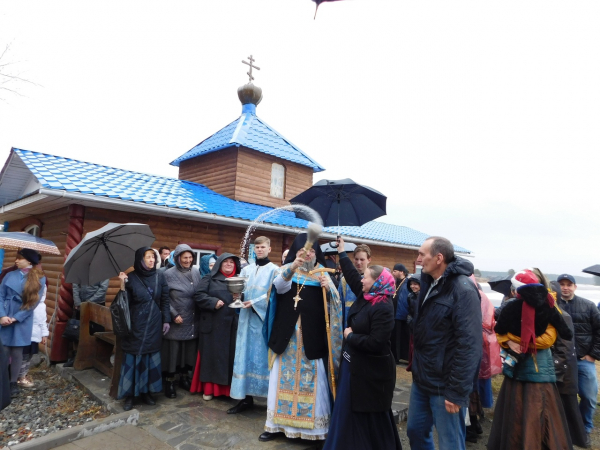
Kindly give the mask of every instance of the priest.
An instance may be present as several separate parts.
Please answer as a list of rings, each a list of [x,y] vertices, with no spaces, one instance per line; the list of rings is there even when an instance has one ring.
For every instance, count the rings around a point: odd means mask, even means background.
[[[259,441],[269,441],[282,434],[289,438],[299,438],[311,440],[324,440],[327,436],[332,406],[331,370],[337,376],[342,340],[342,307],[339,295],[329,275],[323,272],[310,273],[314,270],[325,268],[325,259],[316,239],[309,251],[305,249],[308,234],[299,234],[294,241],[279,274],[273,282],[274,287],[263,327],[263,334],[269,348],[269,363],[270,371],[265,432],[259,436]],[[327,336],[325,313],[329,314],[331,340]],[[326,312],[322,288],[325,288],[328,307]]]
[[[254,252],[256,256],[256,261],[242,269],[240,276],[247,277],[246,287],[243,294],[244,308],[240,310],[230,397],[241,400],[238,404],[227,411],[228,414],[236,414],[252,407],[254,403],[253,396],[267,397],[269,383],[268,348],[262,336],[262,328],[274,279],[280,269],[267,258],[271,250],[269,237],[261,236],[254,239]]]

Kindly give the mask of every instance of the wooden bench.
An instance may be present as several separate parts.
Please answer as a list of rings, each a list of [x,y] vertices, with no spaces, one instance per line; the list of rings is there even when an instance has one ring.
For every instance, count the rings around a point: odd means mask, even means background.
[[[75,360],[73,366],[75,370],[83,370],[93,367],[111,378],[109,395],[113,398],[117,396],[122,360],[122,354],[120,340],[112,331],[112,320],[109,308],[94,303],[86,302],[81,303],[80,326],[80,332],[79,343]],[[90,336],[89,330],[91,321],[104,327],[106,331],[102,332],[97,332]],[[114,364],[111,364],[110,358],[114,351],[115,357]]]

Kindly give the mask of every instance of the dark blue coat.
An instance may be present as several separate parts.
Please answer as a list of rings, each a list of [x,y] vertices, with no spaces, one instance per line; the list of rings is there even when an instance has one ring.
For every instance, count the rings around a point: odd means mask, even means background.
[[[31,340],[33,325],[33,315],[35,307],[30,309],[21,310],[22,300],[21,296],[25,282],[26,277],[21,270],[16,270],[7,274],[0,285],[0,317],[9,316],[7,317],[14,318],[18,321],[8,326],[0,326],[0,334],[2,341],[5,346],[27,346],[31,344]],[[45,277],[40,277],[40,283],[41,287],[39,293],[39,299],[41,299],[45,288]]]
[[[397,305],[395,317],[396,320],[406,320],[409,313],[408,302],[409,291],[408,288],[408,280],[406,277],[403,284],[391,301],[396,301]]]
[[[138,355],[160,352],[162,343],[162,324],[171,322],[169,288],[163,273],[155,270],[149,271],[143,271],[140,266],[140,260],[149,247],[145,247],[136,252],[135,270],[129,274],[127,282],[125,286],[128,296],[130,311],[132,334],[122,341],[122,350],[127,353]],[[153,292],[151,296],[149,289]]]
[[[445,399],[462,407],[468,407],[470,394],[473,389],[473,381],[478,371],[482,352],[482,317],[479,292],[468,276],[473,273],[473,263],[458,257],[449,264],[436,286],[432,288],[429,298],[424,301],[433,280],[429,274],[421,274],[421,289],[414,320],[414,348],[412,369],[414,382],[422,389],[432,395],[443,395]]]

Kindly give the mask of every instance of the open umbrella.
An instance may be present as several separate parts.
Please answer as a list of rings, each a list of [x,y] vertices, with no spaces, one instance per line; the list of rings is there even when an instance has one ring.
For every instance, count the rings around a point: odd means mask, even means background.
[[[600,264],[599,264],[588,267],[582,270],[582,272],[598,276],[600,276]]]
[[[489,281],[488,283],[493,291],[498,292],[506,296],[506,297],[510,297],[511,295],[512,278],[510,276],[508,277],[493,281]]]
[[[37,237],[25,232],[0,232],[0,248],[5,249],[19,250],[24,248],[36,250],[41,253],[49,254],[60,255],[60,252],[56,245],[51,241]]]
[[[292,204],[303,204],[315,210],[323,219],[323,226],[328,227],[339,226],[361,226],[370,221],[386,214],[386,205],[387,197],[377,191],[366,186],[362,186],[348,178],[340,180],[321,180],[305,191],[290,200]],[[303,211],[294,211],[297,217],[310,221],[310,217],[303,216]],[[334,243],[332,247],[337,247]]]
[[[362,186],[348,178],[340,180],[322,180],[290,200],[291,204],[298,203],[308,206],[317,212],[323,218],[323,226],[327,227],[338,226],[360,226],[374,219],[386,215],[386,196],[379,192],[366,186]],[[298,211],[295,215],[306,220],[311,220],[307,217],[302,217],[302,211]]]
[[[151,245],[156,240],[148,225],[133,223],[120,224],[116,223],[110,223],[99,229],[88,233],[85,237],[70,253],[65,261],[64,270],[66,282],[87,285],[92,285],[104,280],[115,276],[133,265],[136,250],[142,247]]]
[[[321,249],[324,255],[326,256],[333,255],[337,255],[338,253],[337,246],[335,247],[332,246],[331,243],[326,243],[321,245]],[[352,252],[356,249],[356,244],[355,244],[347,242],[345,244],[345,248],[346,252]]]

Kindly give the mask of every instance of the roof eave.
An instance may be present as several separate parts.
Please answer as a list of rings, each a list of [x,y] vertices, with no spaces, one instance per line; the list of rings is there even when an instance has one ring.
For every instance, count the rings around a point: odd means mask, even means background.
[[[243,228],[247,228],[253,221],[249,220],[226,216],[177,208],[149,204],[145,203],[99,196],[92,194],[84,194],[48,188],[41,188],[31,200],[40,201],[48,197],[56,197],[73,200],[75,202],[91,202],[102,205],[108,208],[127,211],[138,210],[160,216],[177,217],[198,221],[210,222]],[[265,222],[256,226],[261,229],[288,234],[296,234],[305,232],[305,228],[300,228],[274,224]],[[358,237],[350,237],[351,240],[358,240],[362,243],[381,246],[417,250],[420,246],[401,244]],[[7,210],[14,210],[17,202],[0,207],[0,215]],[[319,237],[326,239],[336,240],[336,233],[326,232]]]

